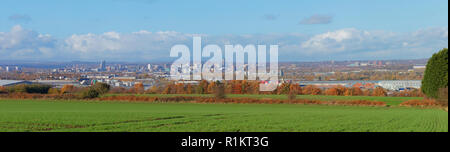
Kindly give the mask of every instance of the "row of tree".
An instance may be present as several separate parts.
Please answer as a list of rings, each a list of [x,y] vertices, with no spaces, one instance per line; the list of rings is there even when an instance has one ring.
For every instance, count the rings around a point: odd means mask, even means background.
[[[279,95],[284,94],[309,95],[319,95],[342,96],[388,96],[387,90],[380,87],[373,89],[350,88],[342,86],[337,86],[327,89],[322,89],[312,85],[310,85],[303,87],[297,84],[291,83],[284,83],[279,86],[275,91],[269,92],[259,92],[259,82],[255,81],[248,81],[244,80],[240,81],[235,80],[233,81],[227,81],[223,83],[219,82],[215,82],[201,81],[198,85],[184,84],[180,83],[176,84],[169,84],[165,86],[154,86],[147,90],[145,90],[143,84],[136,84],[134,88],[130,89],[120,88],[115,88],[111,90],[111,93],[134,93],[145,94],[143,93],[152,94],[215,94],[217,91],[217,87],[222,87],[225,94],[275,94]],[[423,96],[420,90],[406,90],[408,91],[399,92],[392,95],[395,96],[406,96],[410,97],[412,96],[419,97]]]

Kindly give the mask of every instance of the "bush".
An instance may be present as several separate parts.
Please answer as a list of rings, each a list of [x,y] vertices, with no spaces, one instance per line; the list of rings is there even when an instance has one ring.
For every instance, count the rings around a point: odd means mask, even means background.
[[[61,89],[60,94],[71,93],[75,90],[73,85],[64,85]]]
[[[298,93],[296,93],[298,92],[294,90],[290,90],[288,94],[288,100],[290,100],[291,101],[296,99]]]
[[[32,93],[43,94],[47,94],[51,87],[52,86],[47,85],[37,84],[25,85],[27,84],[20,84],[22,85],[17,85],[10,88],[9,91],[9,92],[14,93]]]
[[[96,84],[81,92],[80,97],[84,99],[91,99],[99,97],[100,95],[108,93],[110,89],[110,85],[109,85],[105,83],[96,83]]]
[[[439,92],[439,99],[438,97],[437,102],[441,105],[445,107],[448,107],[448,87],[446,88],[441,88]]]
[[[111,86],[105,83],[97,83],[95,84],[92,86],[91,85],[91,89],[97,90],[96,91],[100,94],[104,94],[108,93],[111,87],[109,87]]]
[[[48,94],[60,94],[60,93],[59,89],[55,88],[50,88],[48,92]]]
[[[0,87],[0,94],[7,93],[8,93],[7,89],[5,87],[1,86]]]
[[[225,87],[223,83],[217,82],[215,85],[214,94],[216,99],[222,99],[226,98],[225,91]]]
[[[374,89],[372,96],[383,96],[381,97],[387,96],[387,92],[384,88],[380,87],[378,87]]]
[[[400,106],[413,107],[435,107],[440,106],[439,103],[438,104],[435,100],[431,100],[430,99],[426,100],[412,100],[406,101],[400,104]]]
[[[439,89],[448,87],[448,49],[446,48],[433,55],[429,61],[428,61],[424,77],[422,83],[422,87],[423,93],[427,95],[427,97],[435,98],[435,99],[439,97]]]
[[[87,99],[91,99],[96,98],[100,96],[100,92],[96,89],[92,88],[90,88],[84,91],[80,94],[80,98]]]

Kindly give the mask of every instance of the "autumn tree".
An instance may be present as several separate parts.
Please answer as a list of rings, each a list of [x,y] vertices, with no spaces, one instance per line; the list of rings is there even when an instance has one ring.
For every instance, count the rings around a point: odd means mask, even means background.
[[[155,85],[153,86],[149,89],[148,88],[147,93],[154,94],[156,94],[160,92],[160,90],[158,86]]]
[[[298,94],[298,90],[294,89],[291,89],[288,94],[288,100],[291,101],[295,100]]]
[[[309,95],[320,95],[322,91],[321,89],[316,87],[317,86],[310,85],[306,86],[306,87],[302,89],[302,94]]]
[[[355,87],[351,89],[352,91],[352,95],[355,96],[362,96],[363,94],[363,90],[362,92],[361,88],[357,87]]]
[[[232,86],[233,90],[232,93],[235,94],[242,94],[243,93],[242,90],[242,83],[241,83],[237,81],[233,81],[233,88]]]
[[[145,91],[145,89],[143,83],[136,83],[134,86],[134,92],[140,94],[144,93]]]
[[[216,87],[217,87],[215,82],[212,82],[208,84],[207,91],[208,94],[213,94],[215,91]]]
[[[73,89],[74,91],[74,86],[72,85],[64,85],[61,89],[60,94],[71,93],[72,93]]]
[[[172,89],[170,83],[169,86],[168,84],[162,93],[163,94],[171,94]]]
[[[380,87],[378,87],[374,89],[373,92],[373,96],[387,96],[387,92],[384,88]]]
[[[189,94],[193,94],[194,92],[193,88],[191,84],[188,84],[186,87],[186,93]]]
[[[249,83],[249,91],[250,89],[249,93],[252,94],[259,94],[260,90],[259,89],[260,83],[257,81],[253,81]]]
[[[327,89],[325,92],[326,95],[333,96],[338,96],[339,95],[339,91],[338,88],[332,87],[334,88]]]
[[[111,87],[109,84],[103,83],[97,83],[92,86],[90,87],[95,90],[101,95],[101,94],[105,94],[108,93]]]
[[[185,85],[181,83],[179,83],[175,86],[176,90],[175,93],[178,94],[185,94],[186,93],[185,89]]]
[[[0,87],[0,94],[3,93],[7,93],[7,91],[5,87],[1,86]]]
[[[214,83],[215,85],[214,90],[214,94],[216,99],[222,99],[226,98],[225,92],[225,88],[224,84],[218,81],[219,82]]]
[[[51,88],[48,90],[48,94],[56,94],[54,95],[59,94],[60,94],[60,91],[56,88]]]
[[[290,90],[290,84],[288,83],[285,83],[281,84],[279,87],[278,85],[277,92],[278,95],[283,94],[288,94]]]

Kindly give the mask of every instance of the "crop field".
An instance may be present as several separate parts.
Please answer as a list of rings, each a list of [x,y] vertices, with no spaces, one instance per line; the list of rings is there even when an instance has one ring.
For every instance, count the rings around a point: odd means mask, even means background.
[[[67,132],[178,132],[282,132],[448,132],[448,113],[443,110],[395,107],[368,107],[346,106],[305,105],[285,104],[204,104],[182,103],[144,103],[85,101],[72,101],[22,100],[0,99],[0,132]]]
[[[421,100],[424,98],[420,97],[388,97],[366,96],[336,96],[314,95],[298,95],[297,98],[300,99],[320,100],[321,101],[342,100],[360,100],[377,101],[386,102],[387,105],[391,105],[393,106],[398,105],[403,102],[410,100]],[[282,99],[287,99],[287,95],[247,95],[229,94],[231,95],[227,95],[227,97],[234,98],[261,98]],[[197,96],[206,97],[211,97],[214,95],[204,94],[147,94],[143,95],[136,95],[139,96],[164,97],[186,96],[190,96],[199,97]],[[120,96],[124,94],[116,94],[116,96]],[[110,95],[107,96],[111,96],[111,93]]]

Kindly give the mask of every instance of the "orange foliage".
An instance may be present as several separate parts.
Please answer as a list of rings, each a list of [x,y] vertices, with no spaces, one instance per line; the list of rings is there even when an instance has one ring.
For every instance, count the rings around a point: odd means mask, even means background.
[[[12,93],[10,94],[0,94],[0,98],[15,99],[49,99],[60,100],[64,100],[79,99],[78,96],[71,94],[62,94],[64,95],[58,94],[37,94],[19,93]]]
[[[306,86],[306,87],[302,89],[302,94],[307,95],[320,95],[322,91],[321,89],[317,88],[318,87],[311,85],[310,85]]]
[[[374,90],[372,94],[372,96],[387,96],[387,91],[384,89],[380,87],[378,87],[375,89]]]
[[[140,94],[144,93],[145,91],[145,89],[143,83],[136,83],[134,86],[134,92]]]
[[[400,106],[413,107],[433,107],[440,106],[440,104],[434,100],[408,100],[410,101],[406,101],[400,104]]]
[[[386,106],[385,102],[369,101],[360,100],[350,101],[321,101],[317,100],[297,99],[290,100],[270,99],[245,98],[231,98],[219,99],[211,97],[154,97],[132,96],[111,96],[107,97],[102,97],[97,100],[104,101],[118,101],[141,102],[183,102],[206,103],[226,103],[249,104],[289,104],[287,103],[294,104],[306,104],[329,105],[337,105],[358,106]]]
[[[72,93],[74,90],[74,86],[72,85],[64,85],[61,89],[60,93],[63,94],[68,93]]]
[[[7,91],[5,87],[1,86],[0,87],[0,93],[7,93]]]

